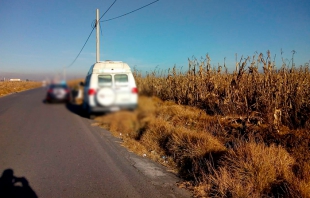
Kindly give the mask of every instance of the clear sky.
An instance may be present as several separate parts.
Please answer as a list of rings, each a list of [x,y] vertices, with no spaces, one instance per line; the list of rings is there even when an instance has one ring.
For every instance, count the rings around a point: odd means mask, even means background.
[[[281,48],[283,52],[283,57],[288,59],[292,57],[292,50],[296,51],[295,58],[296,66],[310,61],[310,0],[159,0],[159,1],[143,9],[118,19],[101,23],[102,33],[100,37],[100,60],[114,60],[127,62],[130,66],[145,71],[152,71],[156,66],[161,69],[166,69],[175,65],[179,67],[188,67],[187,59],[194,56],[199,59],[209,53],[212,65],[223,64],[225,56],[227,65],[232,71],[235,66],[235,52],[240,56],[252,56],[256,52],[266,54],[266,50],[270,50],[272,55],[277,55],[276,64],[281,67]],[[76,57],[92,29],[91,25],[96,16],[96,9],[100,9],[100,17],[115,0],[27,0],[0,0],[0,78],[35,78],[34,75],[42,77],[61,74],[64,66],[68,66]],[[96,61],[95,30],[81,54],[73,65],[66,70],[69,77],[84,77],[90,66]],[[109,19],[131,11],[147,4],[155,0],[118,0],[102,20]]]

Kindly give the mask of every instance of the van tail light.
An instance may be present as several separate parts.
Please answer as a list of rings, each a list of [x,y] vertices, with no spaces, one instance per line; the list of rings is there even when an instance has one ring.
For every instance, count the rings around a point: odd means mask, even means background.
[[[88,91],[88,95],[95,95],[96,94],[96,90],[94,89],[89,89]]]
[[[135,87],[136,88],[132,88],[132,93],[137,94],[138,93],[138,89]]]

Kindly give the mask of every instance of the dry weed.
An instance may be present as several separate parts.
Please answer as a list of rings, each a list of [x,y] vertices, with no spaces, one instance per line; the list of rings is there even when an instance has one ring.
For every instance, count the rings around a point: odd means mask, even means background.
[[[42,86],[42,83],[40,82],[31,82],[33,81],[25,82],[15,82],[3,81],[5,82],[0,82],[0,97],[11,93],[14,93],[30,89],[36,88]]]
[[[215,169],[213,174],[207,176],[210,182],[214,184],[214,188],[209,190],[211,194],[221,197],[231,196],[232,197],[276,197],[280,196],[293,197],[297,194],[291,189],[294,184],[292,170],[292,168],[295,162],[293,158],[281,147],[273,145],[269,147],[261,143],[249,142],[240,142],[235,148],[229,151],[221,161],[221,167],[216,170]]]
[[[277,68],[268,51],[266,56],[259,54],[236,61],[236,71],[229,73],[225,64],[216,68],[211,68],[211,58],[207,55],[205,59],[200,61],[194,58],[190,60],[187,72],[174,67],[166,72],[156,70],[144,76],[136,70],[134,75],[141,95],[139,99],[139,109],[134,112],[120,112],[102,117],[97,120],[117,136],[124,140],[124,145],[137,153],[145,155],[175,170],[180,176],[188,181],[186,187],[195,190],[197,196],[226,197],[309,197],[310,165],[309,139],[310,119],[310,74],[308,65],[297,67],[288,65],[283,61],[282,68]]]
[[[227,69],[222,73],[220,64],[217,68],[211,68],[210,61],[208,54],[204,60],[198,61],[197,59],[189,60],[188,71],[178,70],[175,66],[167,72],[156,70],[143,76],[137,70],[135,74],[139,88],[140,93],[149,96],[157,96],[165,101],[170,100],[179,104],[195,106],[205,111],[210,115],[216,115],[227,116],[236,115],[250,118],[254,115],[260,118],[262,123],[268,124],[272,129],[276,130],[283,124],[291,129],[304,128],[309,127],[310,109],[310,74],[308,64],[298,67],[287,65],[284,61],[282,67],[277,68],[274,61],[271,60],[271,56],[269,50],[266,57],[262,53],[257,56],[249,57],[245,58],[241,57],[240,61],[236,63],[238,69],[232,73],[228,73]]]

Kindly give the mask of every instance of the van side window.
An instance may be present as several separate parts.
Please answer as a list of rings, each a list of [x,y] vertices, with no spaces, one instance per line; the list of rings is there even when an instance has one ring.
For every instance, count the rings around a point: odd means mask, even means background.
[[[92,65],[89,70],[87,75],[91,75],[92,74],[94,65]]]
[[[90,75],[88,75],[85,80],[85,86],[89,86],[90,82]]]
[[[128,84],[128,75],[126,74],[116,74],[114,77],[115,82],[115,86],[127,86]]]
[[[110,75],[99,75],[98,77],[98,81],[99,87],[111,87],[112,85],[112,76]]]

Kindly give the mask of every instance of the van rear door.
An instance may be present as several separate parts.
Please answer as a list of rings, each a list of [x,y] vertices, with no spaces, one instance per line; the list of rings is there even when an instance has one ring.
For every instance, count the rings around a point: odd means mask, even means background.
[[[133,88],[135,88],[135,84],[132,74],[115,74],[114,77],[114,84],[116,96],[115,101],[115,105],[128,105],[137,103],[137,93],[133,93]]]

